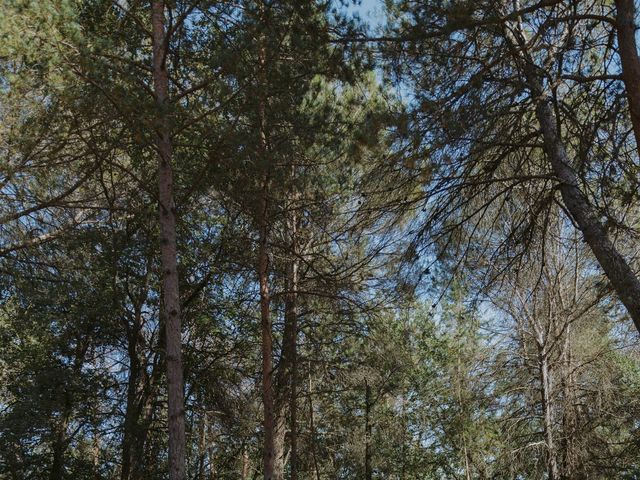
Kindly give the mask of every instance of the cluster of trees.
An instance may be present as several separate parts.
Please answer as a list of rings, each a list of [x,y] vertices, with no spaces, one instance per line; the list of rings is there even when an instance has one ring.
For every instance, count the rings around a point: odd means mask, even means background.
[[[3,0],[0,33],[0,479],[266,479],[599,479],[640,477],[640,285],[638,263],[640,148],[640,61],[636,44],[637,14],[633,0],[385,1],[384,20],[374,32],[357,17],[347,1],[249,0]]]

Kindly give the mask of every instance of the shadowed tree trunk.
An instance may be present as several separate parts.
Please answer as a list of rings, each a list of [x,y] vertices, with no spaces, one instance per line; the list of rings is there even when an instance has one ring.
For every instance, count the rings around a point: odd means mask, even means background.
[[[259,134],[258,153],[258,158],[264,169],[258,212],[259,237],[258,264],[258,274],[260,290],[260,307],[262,351],[262,389],[264,413],[263,425],[264,433],[263,470],[264,480],[281,480],[282,476],[278,467],[280,459],[276,437],[276,418],[273,381],[273,345],[272,324],[270,314],[269,268],[268,245],[269,223],[268,215],[269,205],[268,197],[270,180],[267,153],[266,114],[266,100],[262,94],[258,101]],[[266,63],[266,49],[262,38],[259,53],[259,78],[264,82]],[[264,8],[261,3],[261,14]]]
[[[181,348],[181,313],[180,309],[177,262],[176,215],[173,192],[172,148],[170,119],[168,110],[169,104],[169,84],[167,66],[167,41],[165,29],[165,5],[163,1],[152,1],[153,80],[157,111],[156,126],[156,146],[158,158],[159,210],[161,263],[163,282],[162,288],[163,300],[162,311],[166,324],[166,351],[168,399],[169,463],[169,480],[185,480],[185,438],[183,372]]]
[[[67,449],[68,442],[67,435],[67,431],[69,420],[69,414],[66,410],[63,416],[57,424],[54,433],[52,457],[53,457],[50,475],[50,480],[61,480],[64,476],[64,455]]]

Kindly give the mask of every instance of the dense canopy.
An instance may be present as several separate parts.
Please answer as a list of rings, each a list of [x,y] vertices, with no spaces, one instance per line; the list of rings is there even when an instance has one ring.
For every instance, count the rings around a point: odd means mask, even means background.
[[[640,479],[640,59],[638,49],[639,5],[633,0],[236,0],[0,0],[0,480],[117,480],[532,479]]]

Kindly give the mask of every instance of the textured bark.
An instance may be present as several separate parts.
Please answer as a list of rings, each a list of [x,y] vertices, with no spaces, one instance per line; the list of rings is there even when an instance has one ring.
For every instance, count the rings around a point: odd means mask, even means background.
[[[524,71],[524,79],[530,90],[536,106],[535,111],[542,132],[544,143],[544,150],[554,173],[558,180],[561,194],[564,205],[576,224],[618,296],[640,332],[640,281],[627,262],[614,245],[600,221],[596,210],[581,189],[578,178],[559,133],[557,120],[553,111],[551,98],[546,94],[538,74],[538,68],[527,50],[526,37],[521,28],[517,26],[517,35],[505,27],[504,32],[512,53]]]
[[[583,235],[584,239],[589,246],[634,322],[640,333],[640,282],[628,263],[615,247],[598,218],[595,210],[579,186],[578,178],[570,163],[565,147],[558,134],[556,120],[551,107],[550,100],[538,94],[536,110],[536,115],[541,127],[544,139],[544,148],[553,170],[560,182],[560,190],[564,204]]]
[[[166,351],[168,399],[169,463],[169,480],[185,480],[185,436],[183,374],[181,347],[181,313],[180,309],[177,262],[176,213],[173,195],[172,149],[170,119],[167,111],[169,100],[169,84],[167,66],[167,42],[165,28],[165,5],[163,1],[152,1],[153,80],[158,114],[156,125],[156,145],[158,156],[159,210],[161,263],[163,279],[163,313],[166,331]]]
[[[618,44],[618,49],[622,67],[622,77],[625,85],[626,93],[629,105],[630,115],[639,155],[640,155],[640,61],[637,48],[635,34],[636,27],[635,22],[635,9],[634,0],[616,0],[616,25]]]

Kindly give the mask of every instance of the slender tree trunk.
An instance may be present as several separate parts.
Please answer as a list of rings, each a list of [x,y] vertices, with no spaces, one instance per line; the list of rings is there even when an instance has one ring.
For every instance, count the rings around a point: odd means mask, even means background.
[[[456,366],[456,381],[457,397],[463,419],[463,425],[466,425],[467,417],[466,412],[467,410],[466,399],[463,399],[462,390],[462,369],[460,355],[459,353]],[[466,433],[466,429],[464,426],[461,433],[463,448],[463,454],[465,466],[465,476],[466,480],[471,480],[471,464],[470,457],[467,445]]]
[[[138,403],[138,396],[140,369],[137,347],[138,332],[134,327],[134,331],[130,331],[128,337],[129,373],[127,388],[127,395],[123,433],[122,448],[122,457],[121,480],[130,480],[131,474],[132,466],[136,459],[133,453],[139,414]]]
[[[64,476],[64,455],[66,451],[68,442],[67,441],[67,431],[69,420],[69,414],[65,411],[61,420],[56,426],[54,436],[52,458],[53,456],[50,477],[51,480],[61,480]]]
[[[365,379],[365,480],[372,480],[371,444],[372,428],[370,416],[371,410],[371,390],[367,381]]]
[[[209,480],[214,480],[216,476],[216,467],[214,451],[216,440],[215,432],[209,427],[208,444],[207,448],[208,460],[208,471],[209,475],[208,476]]]
[[[549,480],[559,480],[559,476],[557,463],[553,431],[553,418],[551,400],[551,392],[552,384],[551,375],[546,348],[543,342],[538,339],[538,359],[540,378],[540,392],[543,415],[543,424],[544,434],[547,452],[547,472]]]
[[[241,466],[241,480],[249,480],[250,468],[250,461],[248,453],[246,446],[244,446],[242,451]]]
[[[268,156],[267,112],[266,83],[267,55],[265,33],[261,33],[259,38],[258,53],[258,103],[257,107],[258,119],[258,139],[257,156],[263,170],[263,176],[257,216],[259,230],[258,275],[260,290],[260,307],[262,351],[262,389],[264,413],[263,426],[264,433],[263,464],[263,472],[264,480],[283,480],[282,452],[284,443],[279,441],[279,428],[275,400],[273,366],[273,336],[270,312],[269,263],[268,241],[270,228],[269,221],[270,163]],[[258,5],[259,9],[259,20],[266,29],[265,3],[261,0]]]
[[[297,364],[298,309],[297,305],[298,275],[297,244],[297,214],[290,208],[288,223],[290,250],[287,263],[284,323],[284,334],[278,385],[279,406],[278,411],[280,416],[278,438],[284,452],[284,446],[287,405],[289,409],[290,451],[290,480],[297,480],[297,474]]]
[[[158,112],[156,128],[156,145],[158,154],[159,212],[161,264],[163,277],[163,314],[166,325],[166,352],[168,395],[169,467],[169,480],[185,480],[185,437],[183,371],[181,347],[181,313],[180,308],[177,262],[176,213],[173,194],[172,145],[170,134],[170,119],[167,111],[169,100],[168,96],[169,84],[167,66],[167,41],[165,29],[165,5],[163,1],[152,1],[153,80]]]
[[[635,34],[636,29],[635,20],[635,7],[634,0],[616,0],[616,25],[619,55],[621,60],[622,70],[622,75],[629,105],[630,115],[639,155],[640,155],[640,59],[638,56]]]
[[[145,449],[150,427],[154,416],[156,387],[160,377],[161,369],[157,362],[153,367],[151,374],[147,375],[143,368],[144,379],[142,392],[137,407],[139,412],[137,421],[135,438],[132,447],[132,452],[133,464],[131,476],[131,480],[141,480],[145,477],[145,473],[147,466],[145,454]]]
[[[575,386],[573,381],[571,355],[571,324],[569,323],[566,328],[561,359],[562,363],[563,399],[563,415],[562,419],[563,427],[563,444],[562,479],[570,480],[574,478],[574,471],[575,461],[573,447],[573,441],[575,433],[574,396]]]
[[[92,460],[93,472],[94,478],[101,478],[100,471],[100,459],[101,447],[100,434],[97,428],[93,431],[92,448]]]
[[[311,362],[309,362],[308,375],[308,388],[309,410],[309,424],[311,440],[311,450],[316,480],[320,480],[320,473],[317,456],[316,434],[315,429],[314,416],[313,393],[313,389],[311,371]]]
[[[263,474],[265,480],[281,480],[279,473],[280,454],[276,437],[276,419],[273,378],[273,338],[270,311],[268,240],[269,226],[268,216],[269,204],[269,169],[267,156],[266,125],[266,112],[264,99],[260,99],[259,106],[260,129],[259,156],[264,163],[265,170],[259,206],[258,219],[260,233],[258,257],[258,273],[260,290],[261,333],[262,347],[262,388],[264,412],[263,426],[264,430]],[[264,68],[264,49],[261,49],[261,68]]]
[[[198,443],[198,459],[196,475],[196,479],[200,480],[204,479],[205,461],[207,454],[206,442],[207,426],[207,422],[206,413],[203,413],[200,420],[199,425],[199,430],[198,434],[199,438]]]

